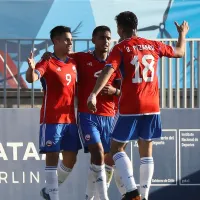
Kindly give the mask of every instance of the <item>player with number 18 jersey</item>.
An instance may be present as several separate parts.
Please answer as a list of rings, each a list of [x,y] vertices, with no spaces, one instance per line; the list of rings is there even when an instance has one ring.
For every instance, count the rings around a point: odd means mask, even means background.
[[[161,135],[161,126],[159,102],[159,93],[157,71],[157,67],[158,59],[163,56],[170,57],[174,57],[174,51],[173,47],[163,44],[162,42],[149,40],[138,37],[133,37],[123,41],[115,46],[110,53],[107,63],[107,65],[117,70],[119,69],[121,73],[122,79],[121,96],[119,104],[119,112],[120,116],[113,134],[113,138],[119,141],[128,141],[132,139],[137,139],[141,138],[146,140],[150,140],[154,138],[159,138]],[[135,128],[127,126],[124,124],[131,122],[135,122]],[[120,138],[119,136],[120,132],[125,133],[125,127],[130,134],[126,136],[121,134]],[[120,118],[123,116],[131,116],[128,118]],[[134,134],[130,132],[134,130]]]

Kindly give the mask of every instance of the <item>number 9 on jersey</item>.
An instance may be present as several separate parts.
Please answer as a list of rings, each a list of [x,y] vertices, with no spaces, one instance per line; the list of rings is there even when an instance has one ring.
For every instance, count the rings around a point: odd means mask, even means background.
[[[68,86],[70,84],[71,80],[72,79],[70,74],[66,74],[66,78],[67,84]]]

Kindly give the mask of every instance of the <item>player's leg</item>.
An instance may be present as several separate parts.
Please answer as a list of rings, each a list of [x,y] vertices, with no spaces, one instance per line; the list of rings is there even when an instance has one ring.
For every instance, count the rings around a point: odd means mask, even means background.
[[[46,182],[46,186],[41,191],[41,195],[44,199],[49,200],[59,200],[58,185],[57,168],[58,160],[60,149],[61,134],[63,126],[62,124],[44,124],[40,126],[40,153],[45,153],[46,155],[46,165],[45,172]]]
[[[63,135],[61,143],[61,151],[62,149],[63,160],[59,162],[58,167],[57,174],[58,172],[58,182],[60,186],[67,178],[70,174],[76,162],[77,154],[78,154],[78,150],[81,149],[81,144],[78,132],[78,129],[76,124],[66,124],[65,130],[63,130]]]
[[[140,126],[139,137],[140,138],[138,141],[140,157],[141,161],[140,168],[140,192],[142,196],[143,199],[146,200],[148,199],[149,191],[151,185],[151,181],[153,176],[154,170],[154,163],[152,153],[152,139],[161,137],[161,124],[160,115],[144,115],[139,123],[140,123],[139,128]]]
[[[105,167],[104,158],[104,151],[101,143],[99,142],[100,143],[92,144],[88,145],[89,150],[91,154],[91,165],[90,170],[92,170],[92,174],[94,178],[95,182],[95,187],[98,193],[99,198],[102,199],[108,200],[107,190],[106,177]]]
[[[112,133],[116,124],[116,123],[119,116],[118,114],[114,117],[103,117],[102,115],[101,126],[102,127],[101,134],[101,139],[103,146],[105,154],[104,156],[105,168],[106,172],[107,188],[109,188],[114,172],[115,174],[115,181],[118,188],[122,196],[126,193],[125,190],[124,186],[119,175],[119,173],[115,173],[114,168],[114,162],[112,156],[109,152],[110,152],[110,144]]]
[[[142,199],[146,200],[148,199],[149,191],[154,170],[154,163],[152,155],[152,141],[148,141],[140,139],[139,139],[138,143],[139,147],[140,159],[140,191],[142,198]]]
[[[114,179],[117,187],[121,195],[124,196],[126,192],[126,190],[119,174],[114,164],[115,164],[113,160],[112,155],[110,153],[106,153],[105,156],[104,160],[105,160],[106,177],[107,183],[107,187],[109,188],[113,175],[114,175]]]
[[[79,113],[79,123],[81,127],[82,138],[84,142],[84,146],[88,147],[89,151],[91,155],[91,163],[88,177],[89,176],[87,188],[86,195],[86,199],[93,199],[92,193],[94,195],[95,188],[96,186],[99,196],[100,199],[104,199],[106,200],[108,199],[106,182],[106,177],[104,159],[104,150],[101,141],[100,137],[100,133],[98,129],[99,120],[99,116],[85,113]],[[95,182],[95,187],[94,187],[93,183]],[[88,187],[88,186],[92,186],[93,185],[93,187]]]
[[[111,180],[112,180],[113,174],[114,168],[113,170],[114,162],[112,158],[111,154],[109,154],[110,150],[110,146],[111,134],[116,123],[115,118],[116,117],[112,117],[102,116],[101,117],[99,121],[100,121],[100,132],[101,140],[104,150],[104,156],[105,168],[106,174],[107,188],[109,188]]]
[[[125,117],[120,116],[114,130],[113,135],[112,133],[111,151],[116,168],[118,172],[121,177],[123,182],[126,189],[125,199],[129,200],[136,199],[140,199],[139,192],[136,185],[135,180],[133,176],[133,169],[132,164],[130,160],[125,151],[126,144],[131,140],[135,138],[137,138],[137,124],[138,120],[137,117],[131,116],[130,118],[129,116]]]
[[[114,171],[114,162],[111,155],[109,153],[105,153],[104,158],[105,166],[106,176],[107,188],[109,188],[113,175]]]
[[[76,160],[77,152],[64,151],[62,152],[63,160],[60,160],[58,164],[57,175],[58,173],[58,181],[59,187],[62,183],[66,182],[65,181],[68,177],[72,171],[73,168],[76,162]]]
[[[89,166],[87,182],[86,188],[85,199],[88,200],[93,200],[95,195],[95,182],[96,182],[93,172],[94,174],[92,164],[90,161],[90,166]],[[81,122],[84,121],[79,119],[82,118],[84,118],[84,115],[83,117],[79,112],[77,116],[78,122],[78,128],[81,141],[84,147],[84,153],[89,153],[88,147],[85,144],[85,135],[82,129],[83,128],[84,130],[84,122],[81,126]],[[79,116],[81,115],[81,117]]]
[[[124,197],[126,193],[126,189],[123,182],[122,183],[122,179],[115,165],[114,168],[114,179],[117,187],[123,199],[123,197]]]

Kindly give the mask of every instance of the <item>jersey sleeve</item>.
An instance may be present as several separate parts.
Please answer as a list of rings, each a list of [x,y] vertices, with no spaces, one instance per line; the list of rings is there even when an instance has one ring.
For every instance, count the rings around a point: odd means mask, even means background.
[[[117,70],[119,67],[121,63],[122,59],[122,51],[118,45],[115,45],[111,51],[108,57],[106,67],[109,66],[107,67],[111,67],[115,70]]]
[[[111,76],[107,84],[112,84],[116,85],[117,83],[117,85],[121,84],[121,76],[119,70],[118,70],[114,72]]]
[[[159,52],[158,52],[160,57],[164,56],[167,57],[171,58],[175,56],[174,48],[172,46],[168,45],[165,44],[161,42],[157,42]]]
[[[37,73],[39,77],[39,79],[44,76],[47,70],[48,62],[48,61],[42,59],[42,60],[37,63],[35,67],[35,73]]]

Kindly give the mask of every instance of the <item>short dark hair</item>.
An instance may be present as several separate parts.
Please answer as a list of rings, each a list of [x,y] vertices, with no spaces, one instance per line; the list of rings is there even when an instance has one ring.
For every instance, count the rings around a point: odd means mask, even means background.
[[[107,31],[111,33],[111,31],[109,27],[102,25],[103,26],[98,26],[93,30],[92,37],[96,36],[98,32],[103,32]]]
[[[58,36],[60,36],[64,33],[68,32],[71,33],[71,28],[70,27],[62,26],[57,26],[53,28],[50,32],[50,37],[53,42],[53,39]]]
[[[136,30],[138,25],[138,19],[136,15],[133,12],[127,11],[123,12],[122,12],[118,14],[115,18],[116,21],[118,25],[124,29],[124,30],[129,32],[133,30]]]

